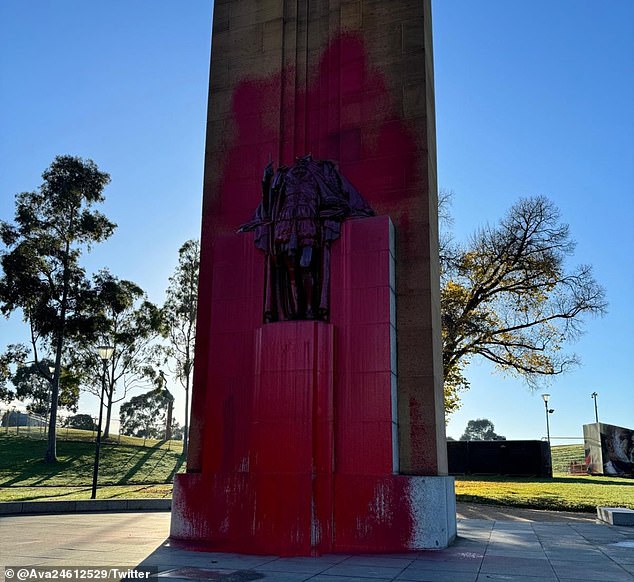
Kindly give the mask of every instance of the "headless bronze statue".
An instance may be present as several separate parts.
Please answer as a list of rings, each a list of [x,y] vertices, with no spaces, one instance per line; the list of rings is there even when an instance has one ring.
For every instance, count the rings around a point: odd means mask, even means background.
[[[240,227],[239,232],[255,231],[255,245],[266,254],[264,322],[292,320],[329,320],[330,249],[332,242],[340,236],[341,222],[350,217],[365,217],[374,215],[373,211],[353,186],[341,175],[331,161],[316,161],[309,155],[297,159],[292,167],[279,167],[276,173],[270,161],[265,169],[262,184],[262,199],[252,219]]]

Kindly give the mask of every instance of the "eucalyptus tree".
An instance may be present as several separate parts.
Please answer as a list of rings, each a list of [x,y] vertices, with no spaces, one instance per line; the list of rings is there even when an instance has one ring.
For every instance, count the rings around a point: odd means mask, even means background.
[[[505,436],[495,433],[495,428],[493,423],[488,419],[483,419],[469,420],[463,434],[460,438],[461,441],[471,441],[494,440],[506,440]]]
[[[131,436],[156,439],[166,438],[169,431],[166,427],[167,418],[173,398],[169,391],[156,389],[133,397],[120,408],[122,434]]]
[[[39,366],[43,352],[53,360],[53,371],[50,375],[51,399],[48,441],[44,461],[56,462],[56,422],[65,342],[78,333],[83,333],[87,324],[85,308],[90,296],[89,285],[79,259],[91,246],[108,238],[117,226],[92,207],[104,201],[103,190],[110,180],[109,175],[99,170],[93,161],[71,156],[57,156],[42,176],[43,182],[36,191],[18,193],[15,203],[15,215],[13,223],[0,221],[0,238],[5,247],[0,253],[2,272],[0,279],[0,309],[6,316],[18,310],[30,327],[32,358],[46,378],[45,366]]]
[[[168,344],[166,351],[173,372],[185,391],[185,410],[183,436],[183,454],[187,455],[188,445],[189,407],[189,397],[193,372],[198,298],[198,283],[200,260],[200,246],[198,240],[187,240],[179,250],[179,258],[177,266],[173,274],[170,278],[163,310],[165,316]]]
[[[147,299],[145,292],[136,284],[131,281],[120,279],[104,269],[93,275],[91,308],[90,306],[93,342],[79,341],[75,348],[74,367],[82,372],[82,383],[88,391],[101,398],[102,381],[105,387],[104,404],[106,411],[103,438],[108,438],[113,407],[117,403],[123,401],[131,390],[155,385],[159,381],[154,363],[156,356],[156,343],[164,333],[164,325],[161,310]],[[105,377],[102,363],[92,347],[97,343],[108,344],[113,347],[112,355],[106,364]]]
[[[30,412],[47,417],[50,413],[52,384],[49,371],[53,368],[53,362],[49,360],[42,360],[37,363],[31,361],[17,366],[11,380],[14,387],[13,398],[26,403],[26,407]],[[63,366],[60,373],[58,406],[76,413],[79,401],[79,376]]]

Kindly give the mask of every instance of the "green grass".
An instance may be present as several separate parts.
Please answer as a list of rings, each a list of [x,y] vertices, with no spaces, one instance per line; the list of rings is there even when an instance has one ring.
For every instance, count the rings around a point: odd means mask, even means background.
[[[182,452],[183,442],[174,440],[168,441],[161,441],[154,439],[146,439],[122,435],[114,435],[103,441],[112,444],[120,444],[141,447],[148,447],[163,448],[178,452]],[[18,437],[23,439],[27,438],[33,440],[46,440],[46,435],[44,429],[36,427],[21,427],[17,432],[15,427],[7,428],[0,428],[0,439],[4,436],[9,437]],[[63,427],[58,427],[57,431],[58,441],[70,441],[95,442],[95,432],[87,430],[78,429]]]
[[[91,495],[91,486],[77,487],[67,487],[49,486],[47,487],[0,487],[0,501],[45,501],[68,500],[78,500],[89,499]],[[172,484],[159,484],[152,485],[98,486],[97,499],[159,498],[172,498]]]
[[[569,511],[595,511],[597,506],[619,506],[634,509],[634,479],[584,475],[568,475],[570,462],[583,463],[585,457],[584,444],[558,445],[552,447],[551,451],[554,479],[493,476],[466,476],[456,477],[456,492],[458,501],[473,502],[530,508]]]
[[[0,501],[57,500],[89,499],[95,446],[93,434],[89,431],[61,429],[58,444],[59,464],[47,465],[42,460],[47,443],[38,437],[37,430],[30,434],[20,429],[20,434],[0,432]],[[456,478],[457,500],[464,501],[543,509],[578,511],[595,511],[596,505],[628,507],[634,509],[634,479],[557,474],[554,479],[465,476]],[[182,443],[173,442],[147,441],[130,437],[121,437],[121,444],[117,438],[103,443],[100,467],[98,498],[171,497],[173,474],[184,470],[184,459],[181,454]],[[583,461],[583,445],[564,445],[552,447],[553,466],[560,471],[566,471],[570,461]]]
[[[505,505],[532,508],[571,511],[595,511],[597,506],[616,506],[634,509],[634,479],[579,475],[559,475],[552,479],[535,478],[485,477],[466,476],[456,478],[456,492],[458,501]]]
[[[567,474],[571,463],[583,463],[585,458],[585,452],[584,445],[580,444],[575,444],[573,445],[557,445],[552,447],[551,450],[553,473],[560,473]]]
[[[91,486],[95,447],[90,438],[90,431],[77,431],[72,441],[59,440],[57,444],[58,464],[44,464],[43,459],[46,446],[45,441],[24,436],[0,434],[0,501],[38,499],[73,499],[88,498],[84,491]],[[106,441],[102,444],[100,461],[99,486],[112,486],[112,492],[100,491],[99,498],[127,496],[131,497],[166,496],[171,492],[171,484],[175,473],[184,470],[184,459],[181,452],[182,445],[177,451],[160,441],[147,441],[146,446],[142,446],[144,440],[125,437],[120,444]],[[158,488],[147,487],[164,485]]]

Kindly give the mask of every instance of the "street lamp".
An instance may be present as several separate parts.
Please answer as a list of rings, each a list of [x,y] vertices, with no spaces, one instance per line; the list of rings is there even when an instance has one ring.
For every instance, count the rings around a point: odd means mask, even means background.
[[[595,421],[598,425],[599,421],[598,417],[597,398],[598,394],[596,391],[591,394],[591,398],[595,399],[594,400],[595,416]]]
[[[100,400],[100,406],[96,444],[95,456],[93,468],[93,474],[91,499],[96,499],[96,494],[99,466],[101,438],[101,429],[105,388],[106,383],[107,365],[112,356],[114,351],[114,347],[107,345],[97,346],[97,352],[102,362],[102,384]]]
[[[48,391],[48,395],[46,413],[46,426],[48,430],[48,428],[50,417],[50,411],[51,405],[52,395],[54,380],[55,366],[48,366],[48,369],[50,377]]]
[[[550,440],[549,419],[549,414],[552,414],[554,411],[554,409],[549,409],[548,406],[548,402],[550,398],[549,394],[546,393],[541,395],[544,401],[546,414],[547,437],[547,439],[550,449]]]
[[[554,409],[548,409],[548,402],[550,398],[549,394],[546,393],[541,395],[545,405],[546,417],[547,437],[549,456],[549,462],[550,470],[549,468],[550,477],[552,477],[552,454],[550,437],[549,420],[549,414],[552,414],[554,411]]]

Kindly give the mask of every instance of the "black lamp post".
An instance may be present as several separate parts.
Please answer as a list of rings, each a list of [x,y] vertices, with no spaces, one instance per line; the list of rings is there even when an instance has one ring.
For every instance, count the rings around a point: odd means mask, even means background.
[[[591,394],[591,398],[595,399],[594,400],[595,418],[595,422],[598,423],[599,423],[598,415],[597,398],[598,394],[596,391]]]
[[[552,477],[552,456],[550,436],[549,421],[549,414],[552,414],[554,411],[554,409],[549,409],[548,403],[550,395],[546,393],[541,395],[545,403],[546,420],[547,436],[549,459],[549,476]]]
[[[549,418],[549,414],[552,414],[554,411],[554,409],[549,409],[548,407],[548,403],[550,396],[549,394],[542,394],[542,397],[544,401],[546,414],[547,439],[550,448],[551,441],[550,441]]]
[[[93,468],[93,474],[91,499],[96,499],[96,494],[99,466],[101,438],[101,431],[103,407],[107,369],[107,364],[112,356],[114,349],[112,346],[105,345],[97,347],[97,351],[102,363],[103,368],[102,373],[102,384],[100,400],[100,406],[96,444],[95,456]]]

